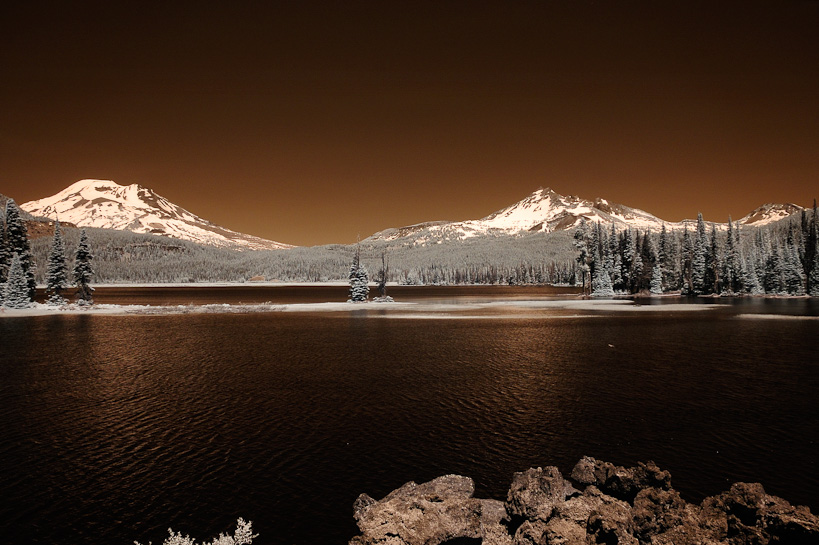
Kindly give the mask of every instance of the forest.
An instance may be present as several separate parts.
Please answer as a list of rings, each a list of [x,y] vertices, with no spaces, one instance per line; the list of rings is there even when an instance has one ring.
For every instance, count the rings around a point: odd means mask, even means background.
[[[613,224],[609,227],[582,221],[574,233],[578,282],[591,296],[605,297],[620,293],[642,293],[659,294],[671,292],[696,296],[719,295],[819,295],[819,239],[815,201],[813,208],[766,226],[743,228],[729,220],[726,226],[705,222],[699,213],[695,230],[670,231],[664,226],[660,233],[627,229],[618,231]]]
[[[384,257],[388,262],[388,281],[408,285],[497,284],[541,284],[578,285],[590,296],[606,297],[618,294],[746,295],[819,295],[819,260],[816,207],[767,226],[753,227],[705,222],[700,214],[695,229],[663,229],[658,233],[583,221],[574,231],[479,237],[465,240],[417,244],[403,240],[365,240],[357,245],[329,245],[265,251],[241,251],[200,245],[172,238],[103,229],[50,226],[51,235],[28,239],[25,226],[33,222],[9,199],[0,222],[0,279],[4,300],[14,284],[31,302],[37,285],[46,285],[49,295],[59,301],[68,286],[80,286],[80,299],[91,301],[90,284],[149,283],[246,282],[252,279],[274,282],[347,282],[354,258],[370,271],[381,271]]]

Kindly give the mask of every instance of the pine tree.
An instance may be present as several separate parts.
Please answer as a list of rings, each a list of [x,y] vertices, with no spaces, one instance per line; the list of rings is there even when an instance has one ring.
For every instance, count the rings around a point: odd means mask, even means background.
[[[586,290],[588,274],[590,270],[590,263],[594,260],[589,250],[589,232],[586,218],[582,217],[579,225],[574,233],[574,245],[578,252],[576,259],[581,277],[581,287],[584,295],[586,294]]]
[[[814,242],[813,253],[813,261],[808,285],[810,290],[809,293],[812,296],[819,296],[819,242]],[[814,223],[813,230],[814,241],[818,239],[817,234],[817,227]]]
[[[34,299],[36,292],[35,267],[28,239],[26,227],[22,220],[18,207],[13,199],[8,199],[5,212],[6,220],[6,233],[8,249],[10,253],[18,255],[26,280],[28,288],[30,301]]]
[[[593,277],[592,284],[592,297],[610,297],[614,296],[614,292],[611,279],[607,270],[603,267],[598,267]]]
[[[32,300],[29,294],[27,279],[19,255],[14,252],[9,270],[7,280],[4,286],[3,295],[3,303],[6,308],[21,309],[28,308],[31,304]]]
[[[720,293],[722,284],[721,273],[721,249],[716,230],[716,226],[712,223],[708,248],[706,254],[706,283],[705,285],[706,293]]]
[[[694,295],[701,295],[707,293],[707,266],[706,259],[708,242],[703,219],[702,214],[698,212],[696,237],[694,241],[693,258],[691,268],[691,277],[692,291]]]
[[[817,254],[819,254],[819,226],[817,226],[817,203],[815,198],[814,200],[811,218],[808,223],[808,235],[803,237],[805,246],[804,256],[805,262],[805,274],[807,278],[807,289],[809,294],[814,295],[819,295],[819,270],[817,270]]]
[[[353,261],[350,268],[349,278],[350,286],[350,301],[355,302],[366,302],[369,296],[368,275],[365,267],[360,261],[360,244],[357,244]]]
[[[8,242],[4,210],[0,210],[0,284],[4,283],[7,278],[8,270],[10,266],[12,257]]]
[[[725,255],[723,262],[723,271],[722,275],[723,281],[723,293],[733,294],[739,291],[739,283],[740,279],[738,273],[740,265],[739,250],[736,244],[736,239],[734,231],[734,226],[731,218],[729,215],[727,238],[726,236]]]
[[[785,287],[788,293],[792,295],[803,295],[805,282],[804,271],[799,255],[796,238],[796,234],[792,223],[789,228],[784,254],[784,273]]]
[[[681,263],[680,267],[681,271],[681,275],[680,282],[682,295],[688,295],[693,294],[693,275],[692,271],[693,265],[693,261],[694,245],[689,232],[687,225],[685,225],[682,240]]]
[[[662,279],[662,275],[661,268],[659,262],[656,262],[652,270],[652,274],[650,288],[650,293],[653,294],[658,295],[663,293]]]
[[[621,272],[622,282],[626,291],[632,291],[635,282],[634,273],[634,265],[636,258],[636,247],[633,233],[631,229],[627,229],[622,233],[621,250],[622,262]]]
[[[61,294],[67,283],[67,271],[63,238],[60,228],[59,219],[55,223],[55,228],[51,251],[48,262],[47,275],[47,293],[51,295],[49,299],[49,304],[59,305],[65,302]]]
[[[759,295],[764,294],[764,290],[756,269],[755,247],[750,254],[745,259],[745,264],[743,268],[743,278],[742,282],[745,291],[753,295]]]
[[[671,288],[673,275],[672,268],[672,243],[664,222],[660,233],[658,259],[659,262],[662,285]]]
[[[94,272],[90,263],[93,258],[85,229],[82,229],[76,252],[73,270],[73,276],[74,282],[78,288],[77,296],[82,303],[93,303],[92,297],[93,289],[89,284]]]

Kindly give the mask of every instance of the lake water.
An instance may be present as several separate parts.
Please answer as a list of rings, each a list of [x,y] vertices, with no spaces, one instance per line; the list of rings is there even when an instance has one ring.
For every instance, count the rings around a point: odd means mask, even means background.
[[[819,300],[776,300],[700,301],[681,307],[675,299],[652,300],[649,310],[552,304],[562,291],[539,288],[395,288],[389,293],[408,306],[351,305],[352,311],[145,315],[65,315],[0,319],[0,413],[3,425],[0,465],[2,542],[20,544],[161,543],[170,527],[203,539],[231,529],[237,517],[252,520],[260,544],[342,544],[357,533],[351,505],[361,491],[378,498],[409,480],[421,482],[449,472],[474,477],[478,496],[504,498],[514,471],[554,464],[567,474],[583,454],[625,465],[651,459],[671,472],[674,486],[690,501],[718,493],[736,481],[759,481],[772,493],[819,511]],[[258,287],[234,288],[99,289],[96,299],[102,303],[177,304],[345,301],[344,287]]]

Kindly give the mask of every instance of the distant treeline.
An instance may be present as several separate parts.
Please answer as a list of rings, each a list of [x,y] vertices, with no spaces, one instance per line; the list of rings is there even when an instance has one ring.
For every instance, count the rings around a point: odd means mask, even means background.
[[[243,282],[262,275],[268,281],[298,282],[347,281],[356,245],[332,245],[265,251],[239,251],[205,246],[170,238],[101,229],[86,228],[94,253],[95,283]],[[500,236],[487,239],[470,239],[465,241],[413,246],[400,242],[361,242],[361,261],[371,271],[379,271],[382,250],[386,247],[389,264],[389,281],[405,284],[514,283],[571,283],[575,274],[570,232],[547,234],[535,233],[517,237]],[[35,262],[45,264],[50,248],[50,237],[42,237],[31,241]],[[66,227],[63,231],[67,247],[76,246],[80,230]],[[45,282],[45,271],[39,266],[36,271],[37,282]]]

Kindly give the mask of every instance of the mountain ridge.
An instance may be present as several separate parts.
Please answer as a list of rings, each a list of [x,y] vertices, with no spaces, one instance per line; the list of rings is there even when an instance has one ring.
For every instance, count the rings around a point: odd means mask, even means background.
[[[169,201],[152,190],[137,184],[121,185],[109,180],[86,179],[79,181],[50,197],[24,203],[20,208],[34,216],[53,219],[59,216],[61,221],[83,227],[97,227],[141,233],[154,234],[203,244],[245,250],[286,249],[294,246],[233,231],[205,220]],[[687,219],[677,222],[666,221],[643,210],[612,202],[600,197],[591,200],[572,195],[564,196],[547,187],[538,189],[519,201],[479,219],[459,221],[429,221],[378,231],[363,240],[373,242],[400,242],[415,245],[448,241],[462,241],[477,237],[518,236],[527,233],[547,233],[574,229],[584,217],[587,221],[618,225],[619,229],[630,228],[658,231],[665,227],[670,230],[694,228],[696,220]],[[790,203],[765,203],[737,221],[741,225],[760,226],[779,221],[801,211],[803,207]],[[721,230],[727,228],[727,223],[705,222]]]
[[[478,236],[517,235],[534,232],[551,232],[571,229],[577,226],[583,218],[590,222],[599,222],[609,225],[614,222],[619,228],[634,228],[642,230],[659,231],[664,227],[674,230],[694,227],[697,221],[687,219],[677,222],[666,221],[643,210],[611,202],[602,198],[586,199],[572,195],[564,196],[547,187],[539,189],[514,204],[476,220],[425,222],[403,227],[385,229],[370,236],[367,240],[378,241],[393,241],[414,237],[413,244],[423,244],[445,240],[464,240]],[[790,203],[783,204],[765,203],[737,221],[741,225],[762,226],[785,218],[802,210],[800,206]],[[727,228],[727,223],[705,222],[721,230]]]

